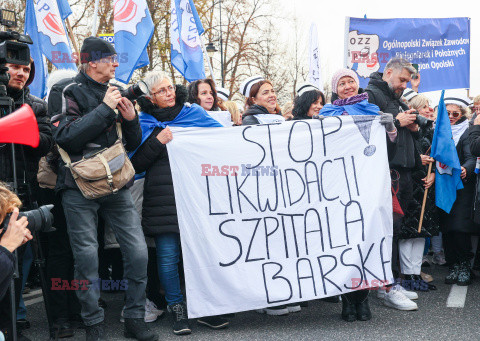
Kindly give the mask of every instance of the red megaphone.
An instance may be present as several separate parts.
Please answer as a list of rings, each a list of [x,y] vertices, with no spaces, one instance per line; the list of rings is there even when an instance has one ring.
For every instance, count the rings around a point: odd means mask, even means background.
[[[20,108],[4,118],[0,119],[0,143],[12,143],[28,145],[34,148],[38,147],[40,137],[36,118],[31,108],[28,104],[24,104]]]

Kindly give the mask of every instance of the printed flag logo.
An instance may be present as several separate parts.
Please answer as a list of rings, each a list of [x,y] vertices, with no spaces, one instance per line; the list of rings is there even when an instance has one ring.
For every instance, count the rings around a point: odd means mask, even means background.
[[[138,6],[137,5],[134,1],[130,0],[120,0],[116,1],[115,6],[114,5],[116,15],[114,16],[114,20],[122,22],[128,22],[134,18],[136,14]]]
[[[134,35],[138,34],[137,33],[137,26],[146,16],[148,12],[147,5],[147,1],[131,0],[116,0],[114,7],[114,21],[115,33],[122,31],[130,32]]]
[[[46,35],[50,40],[52,45],[56,45],[60,43],[64,43],[69,46],[68,40],[65,31],[56,0],[40,0],[42,1],[33,2],[35,9],[38,27],[38,31]]]
[[[50,11],[47,15],[43,20],[43,22],[46,28],[55,34],[60,35],[65,35],[65,31],[61,20],[59,20],[59,17],[54,14],[53,15]]]
[[[449,175],[453,175],[453,168],[449,166],[437,161],[436,164],[437,169],[438,173],[442,175],[446,174]]]

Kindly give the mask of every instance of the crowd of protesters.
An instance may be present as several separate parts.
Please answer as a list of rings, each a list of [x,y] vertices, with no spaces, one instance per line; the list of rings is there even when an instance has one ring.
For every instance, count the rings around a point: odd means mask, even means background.
[[[228,126],[280,123],[290,120],[324,119],[330,116],[364,114],[379,115],[380,122],[385,128],[393,197],[400,207],[394,205],[392,271],[397,280],[375,292],[385,305],[398,310],[417,310],[418,293],[436,289],[432,276],[421,271],[426,262],[450,267],[444,283],[465,286],[471,284],[473,259],[476,252],[471,238],[479,232],[480,216],[476,169],[480,148],[480,95],[472,102],[468,98],[445,96],[445,102],[462,171],[463,189],[457,191],[457,198],[449,214],[435,207],[435,170],[435,161],[429,156],[437,114],[427,97],[417,92],[421,77],[409,61],[399,58],[390,59],[382,73],[373,73],[366,88],[362,89],[356,73],[347,69],[338,70],[331,79],[331,100],[314,84],[304,83],[297,87],[293,102],[285,103],[282,110],[275,91],[276,85],[261,76],[251,76],[242,82],[238,91],[245,99],[243,104],[230,100],[233,96],[228,89],[218,88],[211,79],[197,80],[186,86],[175,85],[164,71],[150,71],[142,78],[149,91],[134,103],[122,96],[117,87],[109,85],[118,64],[114,47],[103,39],[92,37],[85,39],[81,51],[83,59],[78,72],[56,71],[48,78],[49,93],[45,101],[30,95],[28,86],[36,75],[33,59],[28,67],[8,63],[10,78],[7,93],[15,100],[15,109],[24,103],[32,105],[40,133],[40,143],[37,148],[15,145],[15,163],[6,144],[0,145],[1,219],[13,211],[10,232],[1,235],[0,244],[0,315],[0,329],[8,341],[12,337],[11,322],[17,321],[18,339],[29,340],[21,333],[29,324],[22,312],[21,293],[28,275],[22,270],[31,237],[23,219],[16,222],[19,207],[33,209],[43,204],[54,204],[55,232],[40,235],[47,260],[45,270],[49,286],[57,278],[69,283],[97,278],[118,281],[119,287],[108,289],[120,291],[124,280],[124,306],[119,316],[125,327],[125,336],[142,340],[157,340],[158,336],[147,326],[166,311],[172,318],[173,333],[180,335],[191,333],[185,302],[180,239],[173,183],[166,145],[174,138],[165,122],[177,121],[186,126],[213,126],[221,124],[212,118],[214,112],[228,112]],[[105,340],[104,309],[106,304],[89,281],[86,290],[48,290],[51,339],[73,337],[76,328],[86,328],[86,340]],[[71,163],[114,146],[120,140],[137,175],[112,195],[87,198],[70,171]],[[349,322],[372,319],[369,303],[369,290],[359,290],[326,300],[333,303],[342,302],[341,318]],[[7,275],[14,271],[12,251],[16,249],[20,272],[15,282],[17,316],[11,315]],[[234,316],[211,316],[198,319],[197,323],[215,329],[227,328]],[[257,312],[283,316],[300,310],[308,303],[263,308]],[[14,168],[19,182],[18,191],[21,202],[6,189],[12,188]],[[421,232],[417,231],[425,193],[428,188]]]

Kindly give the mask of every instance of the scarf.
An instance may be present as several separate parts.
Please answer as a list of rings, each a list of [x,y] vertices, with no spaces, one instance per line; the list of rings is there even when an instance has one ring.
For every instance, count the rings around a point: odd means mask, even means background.
[[[368,102],[368,96],[367,92],[344,99],[339,99],[333,102],[333,104],[326,104],[322,109],[319,114],[325,116],[338,116],[346,114],[347,115],[378,115],[379,107],[376,105]]]
[[[458,143],[460,138],[463,134],[468,128],[469,127],[469,123],[468,120],[464,120],[464,121],[458,124],[451,126],[453,138],[454,142],[456,147]]]

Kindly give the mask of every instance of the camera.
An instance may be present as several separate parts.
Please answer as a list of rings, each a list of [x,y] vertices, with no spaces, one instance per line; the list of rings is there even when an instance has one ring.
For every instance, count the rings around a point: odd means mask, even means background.
[[[416,118],[414,122],[414,123],[418,124],[421,128],[427,128],[431,126],[432,126],[434,121],[426,118],[418,113],[418,111],[416,111],[412,113],[416,115]]]
[[[139,82],[124,90],[120,90],[121,96],[126,98],[133,102],[135,100],[139,97],[140,97],[148,93],[148,88],[145,82],[143,81],[139,81]]]
[[[27,219],[28,223],[27,227],[32,233],[37,231],[42,232],[51,232],[56,230],[52,227],[53,223],[53,215],[50,211],[54,205],[45,205],[33,210],[22,212],[20,212],[18,218],[25,216]],[[6,217],[2,223],[0,227],[5,231],[8,226],[11,216],[10,212]]]
[[[0,105],[5,106],[10,104],[11,100],[5,100],[6,94],[6,87],[9,81],[8,68],[4,65],[7,63],[22,65],[30,65],[30,51],[27,44],[32,44],[33,42],[29,36],[25,34],[21,34],[18,32],[8,29],[7,31],[0,31]],[[16,26],[16,19],[15,12],[3,9],[0,9],[0,25],[3,25],[9,28]]]

